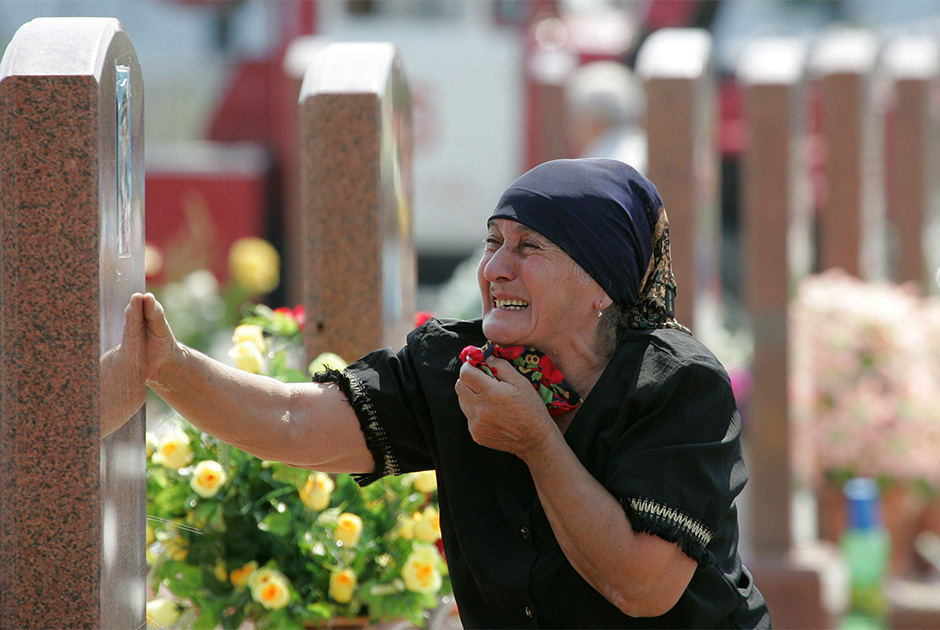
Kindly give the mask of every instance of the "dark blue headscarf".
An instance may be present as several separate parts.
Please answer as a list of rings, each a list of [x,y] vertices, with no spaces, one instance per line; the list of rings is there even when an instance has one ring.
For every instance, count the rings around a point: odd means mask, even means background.
[[[599,283],[613,301],[628,307],[635,305],[653,252],[653,229],[659,219],[663,204],[656,187],[645,177],[629,165],[614,159],[591,158],[555,160],[541,164],[518,178],[504,193],[491,217],[514,220],[535,230],[560,247]]]

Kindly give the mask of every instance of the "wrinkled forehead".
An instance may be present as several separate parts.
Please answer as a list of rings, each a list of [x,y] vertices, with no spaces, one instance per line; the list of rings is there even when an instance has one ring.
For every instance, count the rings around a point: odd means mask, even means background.
[[[559,247],[552,240],[537,230],[525,224],[513,219],[505,218],[492,218],[487,221],[487,226],[489,234],[496,233],[504,234],[507,233],[515,233],[537,239],[543,243],[555,247]]]

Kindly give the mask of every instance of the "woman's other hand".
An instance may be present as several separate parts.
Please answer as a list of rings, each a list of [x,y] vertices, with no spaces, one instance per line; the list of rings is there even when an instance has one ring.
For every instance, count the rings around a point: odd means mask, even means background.
[[[527,379],[516,371],[508,361],[495,357],[489,357],[485,363],[497,371],[497,378],[490,377],[479,369],[467,363],[462,366],[455,386],[460,406],[468,420],[468,424],[471,435],[478,444],[497,450],[512,453],[525,460],[529,453],[537,452],[541,441],[553,430],[557,428],[540,397]]]

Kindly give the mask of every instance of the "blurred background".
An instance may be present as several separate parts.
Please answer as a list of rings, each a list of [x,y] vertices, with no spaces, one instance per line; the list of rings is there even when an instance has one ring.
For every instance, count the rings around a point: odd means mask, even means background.
[[[647,98],[642,69],[644,44],[662,29],[694,29],[709,36],[709,84],[714,88],[715,122],[708,152],[714,156],[714,222],[718,234],[712,316],[696,318],[696,330],[729,369],[748,432],[755,337],[748,308],[742,225],[744,152],[748,149],[744,50],[755,40],[782,36],[812,49],[837,27],[868,33],[882,50],[903,39],[940,43],[940,0],[0,0],[0,38],[5,47],[21,24],[39,16],[109,16],[121,20],[136,47],[145,81],[147,283],[162,293],[179,335],[193,345],[211,343],[202,337],[219,329],[226,299],[206,300],[230,281],[232,244],[257,237],[273,245],[274,254],[261,243],[243,256],[253,261],[281,254],[280,276],[261,278],[249,296],[275,307],[301,304],[300,266],[284,253],[290,237],[287,216],[295,193],[289,171],[296,166],[296,110],[299,82],[314,51],[339,41],[387,41],[397,45],[414,100],[414,230],[418,268],[418,309],[444,316],[473,317],[480,311],[474,272],[486,218],[506,186],[525,170],[549,158],[613,156],[646,171],[650,162]],[[923,279],[901,285],[895,272],[903,225],[890,212],[879,237],[882,260],[863,282],[843,274],[822,274],[790,287],[791,356],[782,363],[790,371],[791,452],[792,507],[780,511],[791,519],[794,548],[817,541],[837,542],[846,526],[841,484],[854,475],[879,479],[885,520],[894,522],[891,576],[929,589],[894,592],[894,607],[916,611],[890,620],[893,627],[940,627],[940,305],[940,223],[937,162],[928,161],[922,237]],[[827,158],[837,151],[821,139],[819,86],[808,80],[805,146],[799,152],[809,176],[806,196],[815,222],[834,193],[827,185]],[[884,123],[884,143],[874,148],[888,155],[897,142],[896,96],[879,63],[872,73],[871,111]],[[893,62],[895,76],[937,76],[940,53],[927,54]],[[940,100],[936,81],[927,81],[928,154],[940,145],[936,129]],[[891,186],[907,164],[888,160],[879,204],[890,206]],[[830,611],[846,610],[848,594],[823,580],[823,598]],[[818,241],[812,241],[805,274],[824,272]],[[742,517],[742,549],[753,552],[756,534]],[[697,279],[679,277],[680,300],[691,293]],[[669,209],[673,182],[656,181]],[[778,60],[769,57],[760,71],[773,73]]]
[[[900,32],[940,35],[940,2],[929,0],[754,0],[21,0],[0,1],[0,38],[5,46],[19,26],[37,16],[113,16],[121,20],[135,44],[145,77],[147,240],[158,249],[173,252],[182,230],[212,230],[211,246],[198,248],[217,275],[224,276],[227,246],[242,234],[262,235],[279,247],[282,240],[285,105],[292,99],[280,88],[292,42],[307,35],[322,41],[391,41],[399,48],[414,98],[415,138],[415,228],[422,307],[435,308],[434,291],[477,246],[482,223],[505,186],[519,174],[541,160],[609,150],[609,146],[588,146],[604,125],[642,125],[642,89],[630,74],[639,48],[649,34],[663,27],[698,27],[713,35],[713,64],[719,79],[722,225],[725,230],[722,283],[733,298],[740,291],[736,270],[737,170],[742,143],[740,94],[733,77],[741,47],[758,36],[791,35],[811,40],[835,23],[862,26],[888,38]],[[574,123],[559,110],[553,120],[538,98],[537,84],[570,84],[569,108],[580,120]],[[627,70],[582,76],[578,69],[598,61],[614,61]],[[274,300],[297,302],[289,266]],[[642,166],[645,147],[634,142],[629,161]],[[176,266],[171,256],[163,273],[172,277]],[[540,134],[537,124],[550,123],[552,134]]]

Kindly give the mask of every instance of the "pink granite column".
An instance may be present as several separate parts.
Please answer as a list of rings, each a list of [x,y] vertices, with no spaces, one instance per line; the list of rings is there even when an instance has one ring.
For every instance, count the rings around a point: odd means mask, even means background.
[[[718,315],[720,295],[719,259],[720,235],[718,147],[716,141],[717,104],[714,82],[710,67],[711,37],[706,31],[695,29],[663,29],[649,36],[637,56],[637,71],[644,80],[647,97],[646,120],[648,152],[647,175],[657,186],[663,198],[670,222],[670,233],[673,264],[678,286],[676,317],[694,330],[715,322]]]
[[[7,628],[50,627],[140,628],[144,623],[145,449],[142,404],[144,391],[141,359],[120,346],[124,307],[132,291],[143,289],[143,79],[131,41],[118,20],[99,18],[39,18],[19,28],[0,63],[0,214],[0,523],[0,626]],[[133,419],[102,440],[104,427],[121,425],[131,415]]]
[[[840,268],[857,277],[869,280],[886,276],[886,251],[884,218],[883,159],[883,135],[879,107],[872,90],[879,43],[875,34],[863,30],[835,29],[821,37],[813,52],[809,65],[819,88],[820,104],[820,134],[823,145],[825,181],[819,220],[819,269]]]
[[[300,95],[305,304],[307,311],[306,346],[310,358],[329,350],[350,361],[379,346],[401,346],[413,322],[416,285],[416,263],[412,232],[412,136],[410,95],[395,47],[390,44],[336,43],[318,53],[306,73]]]
[[[806,105],[804,75],[805,46],[796,40],[755,40],[743,49],[738,74],[744,92],[746,143],[742,167],[742,225],[745,299],[753,332],[754,344],[751,371],[754,383],[745,418],[747,441],[745,453],[750,481],[748,487],[750,556],[744,559],[768,603],[776,626],[791,628],[830,627],[833,621],[822,602],[820,570],[796,563],[791,548],[791,484],[788,382],[788,310],[790,287],[811,268],[811,214],[806,135]]]
[[[931,210],[938,191],[936,180],[938,129],[935,114],[931,112],[931,99],[940,87],[940,66],[940,48],[934,39],[907,37],[893,41],[884,51],[883,60],[887,75],[893,86],[893,108],[890,112],[886,158],[888,215],[896,238],[893,249],[893,280],[900,282],[912,282],[926,291],[933,282],[934,275],[927,254],[928,241],[926,237]]]
[[[302,186],[300,120],[299,98],[303,77],[314,56],[327,45],[326,39],[318,36],[301,36],[292,41],[286,48],[282,65],[282,76],[277,86],[284,92],[280,101],[285,109],[280,118],[282,122],[280,130],[280,164],[282,175],[284,237],[283,242],[283,268],[293,271],[284,275],[284,293],[287,304],[295,305],[303,302],[304,281],[301,271],[304,267],[304,238],[301,192]]]

